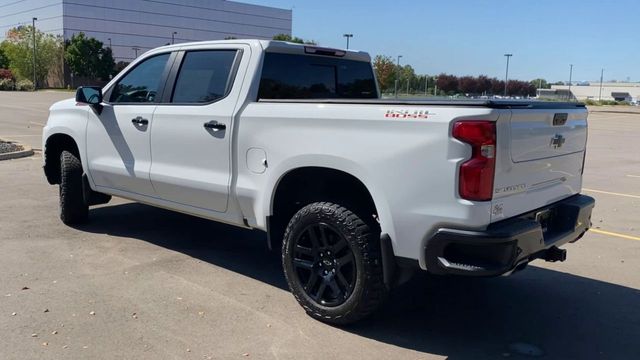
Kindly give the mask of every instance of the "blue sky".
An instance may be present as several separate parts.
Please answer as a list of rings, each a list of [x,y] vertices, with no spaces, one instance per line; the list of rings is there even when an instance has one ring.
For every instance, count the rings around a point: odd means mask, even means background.
[[[569,64],[574,64],[573,80],[599,80],[600,68],[605,68],[605,81],[610,79],[640,81],[640,0],[531,0],[527,1],[509,0],[454,0],[440,1],[418,0],[367,1],[309,0],[239,0],[250,3],[293,9],[293,35],[308,39],[314,39],[324,46],[345,47],[344,33],[354,33],[350,48],[367,51],[373,55],[382,54],[392,56],[403,55],[402,63],[409,63],[420,73],[436,74],[443,72],[459,75],[486,75],[504,78],[505,62],[504,53],[512,53],[509,73],[511,78],[526,80],[541,77],[552,81],[569,80]]]

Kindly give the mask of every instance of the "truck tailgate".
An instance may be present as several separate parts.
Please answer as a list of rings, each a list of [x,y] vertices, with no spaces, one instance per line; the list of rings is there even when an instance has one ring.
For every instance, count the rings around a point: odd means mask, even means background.
[[[518,215],[555,202],[580,192],[582,183],[583,162],[587,137],[587,108],[565,109],[513,109],[502,114],[497,125],[497,140],[496,167],[491,215],[492,222]]]
[[[511,158],[515,163],[561,156],[585,150],[587,126],[586,112],[578,110],[556,110],[518,109],[512,111],[510,122],[511,129],[510,134],[510,145]]]

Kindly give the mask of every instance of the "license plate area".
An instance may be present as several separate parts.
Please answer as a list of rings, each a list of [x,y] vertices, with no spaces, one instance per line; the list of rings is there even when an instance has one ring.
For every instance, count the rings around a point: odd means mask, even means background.
[[[534,220],[540,224],[544,235],[548,232],[552,218],[552,209],[546,209],[539,211],[535,212],[534,219]]]
[[[544,243],[549,243],[554,242],[556,238],[574,230],[577,217],[577,213],[574,207],[559,205],[537,210],[527,214],[523,217],[525,218],[539,223],[543,234]]]

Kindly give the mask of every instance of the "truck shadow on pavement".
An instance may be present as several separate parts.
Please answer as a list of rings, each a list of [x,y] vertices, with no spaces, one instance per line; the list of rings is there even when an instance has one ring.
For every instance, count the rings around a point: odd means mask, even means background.
[[[508,278],[470,279],[435,277],[420,272],[410,282],[393,291],[388,302],[370,318],[356,324],[339,329],[384,343],[421,352],[446,356],[450,359],[480,359],[541,357],[547,359],[640,359],[640,290],[578,276],[532,266]],[[278,253],[268,251],[264,232],[246,230],[135,203],[92,208],[90,224],[78,228],[85,231],[138,239],[182,253],[287,291]]]

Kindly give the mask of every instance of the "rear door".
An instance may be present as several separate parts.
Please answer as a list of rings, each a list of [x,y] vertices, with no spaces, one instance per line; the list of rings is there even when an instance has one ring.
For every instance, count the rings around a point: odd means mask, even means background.
[[[244,74],[247,63],[243,62],[240,71],[238,70],[243,58],[243,52],[250,50],[243,45],[233,46],[218,46],[202,50],[197,49],[181,51],[178,55],[168,82],[164,101],[157,108],[153,117],[153,126],[151,134],[151,152],[153,161],[151,165],[151,183],[160,198],[176,203],[204,210],[226,212],[229,194],[231,175],[231,156],[233,116],[242,83],[240,73]]]
[[[494,194],[492,204],[492,221],[496,221],[542,207],[580,192],[582,184],[582,176],[587,136],[587,108],[576,106],[566,108],[518,108],[504,111],[498,120],[497,137],[496,171],[494,182]]]

